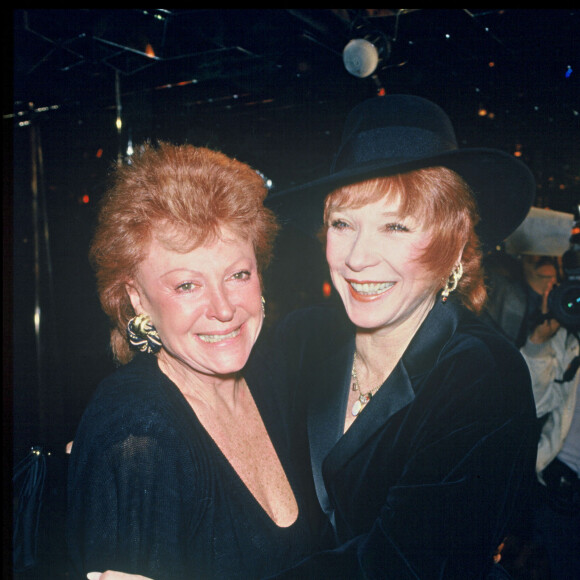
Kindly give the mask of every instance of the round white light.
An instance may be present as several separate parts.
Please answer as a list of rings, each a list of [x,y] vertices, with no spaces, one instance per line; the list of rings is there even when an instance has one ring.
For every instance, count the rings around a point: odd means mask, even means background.
[[[352,39],[345,47],[343,51],[343,59],[344,65],[347,71],[354,76],[361,78],[367,77],[375,71],[379,60],[379,56],[377,48],[370,42],[364,39]]]

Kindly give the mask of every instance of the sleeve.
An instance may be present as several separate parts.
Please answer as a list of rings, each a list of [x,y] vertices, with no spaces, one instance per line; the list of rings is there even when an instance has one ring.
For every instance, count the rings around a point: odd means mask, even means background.
[[[356,510],[366,510],[365,504],[373,502],[373,493],[383,493],[384,499],[375,512],[374,520],[364,533],[356,535],[336,549],[317,554],[279,578],[299,578],[339,577],[373,579],[450,579],[483,578],[505,530],[509,514],[514,512],[518,500],[524,497],[534,477],[535,439],[535,420],[527,370],[519,355],[513,359],[516,368],[501,368],[480,349],[465,349],[431,375],[427,381],[442,387],[430,389],[427,383],[421,388],[432,391],[432,397],[419,400],[399,416],[397,428],[383,438],[367,441],[375,449],[367,463],[367,478],[372,460],[380,462],[382,445],[387,447],[399,438],[407,442],[395,443],[396,453],[385,453],[376,473],[383,473],[385,482],[389,481],[389,469],[398,474],[382,491],[376,481],[366,481],[366,495],[355,494],[347,481],[328,481],[330,491],[336,499],[342,487],[344,495],[334,502],[347,523],[357,519]],[[349,466],[350,477],[363,471]]]
[[[190,536],[192,522],[196,520],[194,494],[196,478],[187,450],[180,442],[180,437],[161,414],[143,402],[136,401],[130,406],[120,401],[115,405],[104,404],[102,398],[93,403],[84,415],[77,433],[70,460],[67,535],[68,546],[76,577],[84,578],[87,572],[113,569],[159,579],[184,578],[190,556],[185,547]]]
[[[528,340],[521,350],[532,377],[532,386],[535,402],[537,418],[544,418],[538,444],[536,470],[540,472],[556,457],[562,447],[563,413],[568,401],[573,382],[561,380],[573,355],[567,353],[567,331],[561,327],[550,339],[541,344],[534,344]]]
[[[555,379],[562,376],[565,370],[562,360],[564,356],[563,345],[559,344],[565,331],[561,327],[552,338],[541,344],[534,344],[528,340],[521,350],[523,356],[529,369],[532,380],[532,387],[534,395],[537,416],[541,417],[561,406],[565,400],[563,383],[557,383]]]

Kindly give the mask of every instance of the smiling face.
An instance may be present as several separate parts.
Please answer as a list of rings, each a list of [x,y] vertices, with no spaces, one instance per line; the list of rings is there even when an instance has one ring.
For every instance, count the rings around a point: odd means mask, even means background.
[[[126,286],[135,312],[148,314],[164,345],[158,357],[173,365],[178,364],[182,370],[192,371],[199,376],[230,376],[243,368],[261,329],[263,317],[261,302],[261,290],[255,254],[251,242],[234,237],[226,230],[222,230],[222,236],[211,242],[184,253],[173,250],[153,236],[147,257],[140,264],[134,280]]]
[[[420,260],[431,239],[430,235],[413,216],[403,217],[400,212],[398,199],[383,199],[355,208],[348,206],[331,208],[327,219],[326,255],[333,283],[341,297],[350,320],[360,329],[373,330],[386,330],[405,327],[414,328],[422,321],[432,306],[437,292],[441,286],[441,280],[426,268]]]

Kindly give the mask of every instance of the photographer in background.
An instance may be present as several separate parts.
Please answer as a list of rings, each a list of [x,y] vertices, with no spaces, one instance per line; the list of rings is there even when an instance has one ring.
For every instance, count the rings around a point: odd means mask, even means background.
[[[486,270],[490,287],[489,314],[520,349],[530,370],[538,420],[539,436],[536,470],[538,477],[537,493],[530,509],[533,520],[533,542],[545,549],[549,562],[552,580],[578,578],[580,567],[580,396],[578,395],[580,354],[580,245],[575,237],[569,238],[569,229],[565,238],[573,243],[562,257],[563,279],[560,284],[559,262],[555,256],[523,254],[518,260],[506,254],[489,255]],[[537,236],[528,248],[542,251],[541,240]]]
[[[546,548],[550,562],[553,578],[575,578],[580,569],[580,398],[578,395],[580,352],[578,333],[579,327],[567,321],[554,318],[550,307],[554,291],[551,287],[546,289],[542,298],[541,310],[544,317],[529,335],[521,350],[530,370],[537,414],[541,424],[536,470],[541,484],[534,510],[535,541]],[[580,282],[580,251],[571,249],[564,254],[562,262],[567,281],[574,280],[570,275],[577,275]]]

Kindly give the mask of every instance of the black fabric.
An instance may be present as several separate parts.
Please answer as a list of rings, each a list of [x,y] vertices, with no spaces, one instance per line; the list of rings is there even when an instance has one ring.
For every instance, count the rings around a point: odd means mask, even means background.
[[[112,569],[141,574],[158,580],[175,579],[251,579],[260,578],[289,566],[318,547],[316,540],[321,534],[315,529],[317,512],[315,495],[309,496],[309,470],[290,444],[289,430],[290,426],[289,399],[270,362],[255,354],[245,376],[298,501],[301,515],[289,529],[276,526],[259,505],[202,426],[177,387],[161,373],[153,356],[141,354],[102,383],[84,415],[75,438],[69,469],[68,544],[75,567],[72,578],[84,578],[87,571]]]
[[[580,518],[580,479],[577,473],[566,464],[556,457],[542,472],[542,478],[546,484],[545,499],[550,508],[555,512],[564,515]]]
[[[308,425],[313,467],[319,495],[329,518],[335,523],[336,539],[340,547],[309,558],[280,578],[451,579],[484,578],[491,570],[493,556],[518,501],[524,502],[533,482],[537,441],[535,410],[528,370],[520,354],[508,341],[451,299],[445,304],[437,303],[419,330],[395,370],[343,437],[342,433],[354,344],[352,329],[342,313],[316,307],[291,315],[281,327],[277,338],[286,350],[286,372],[308,407]]]

